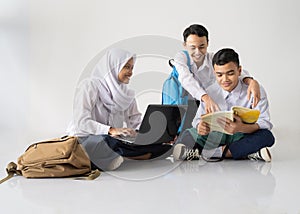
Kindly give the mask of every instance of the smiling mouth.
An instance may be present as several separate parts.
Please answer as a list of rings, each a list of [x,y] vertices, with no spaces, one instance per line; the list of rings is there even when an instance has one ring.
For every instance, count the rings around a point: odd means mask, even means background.
[[[228,87],[232,84],[230,83],[223,83],[222,85],[225,87]]]
[[[203,56],[201,55],[194,55],[194,58],[199,59]]]

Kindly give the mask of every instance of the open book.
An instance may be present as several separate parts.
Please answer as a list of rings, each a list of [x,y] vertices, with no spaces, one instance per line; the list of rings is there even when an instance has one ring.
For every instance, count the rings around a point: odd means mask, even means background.
[[[201,116],[202,121],[207,122],[210,126],[210,131],[214,131],[223,132],[223,133],[232,135],[232,134],[225,131],[224,128],[217,121],[218,118],[227,118],[233,121],[233,114],[235,114],[239,116],[244,123],[251,124],[255,123],[258,119],[260,114],[260,110],[251,109],[239,106],[233,106],[230,111],[220,111],[212,113],[205,114]]]

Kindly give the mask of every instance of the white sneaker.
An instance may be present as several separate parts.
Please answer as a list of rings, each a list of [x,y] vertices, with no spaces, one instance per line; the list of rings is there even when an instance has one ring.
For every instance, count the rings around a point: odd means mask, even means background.
[[[122,156],[119,156],[114,159],[112,161],[107,168],[108,171],[111,171],[116,169],[123,163],[124,159]]]
[[[248,155],[248,158],[252,160],[261,160],[266,162],[270,162],[272,158],[271,155],[271,154],[267,147],[263,148],[259,151],[255,153]]]
[[[173,151],[173,157],[175,161],[182,160],[199,160],[200,158],[199,150],[197,149],[191,149],[187,148],[184,144],[176,144]]]

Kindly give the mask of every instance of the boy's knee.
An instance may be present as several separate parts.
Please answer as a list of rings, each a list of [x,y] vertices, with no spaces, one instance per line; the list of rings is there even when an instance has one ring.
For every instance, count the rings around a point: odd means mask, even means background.
[[[271,147],[275,142],[275,138],[271,131],[267,129],[262,129],[261,132],[262,132],[265,139],[265,142],[268,144],[265,146]]]

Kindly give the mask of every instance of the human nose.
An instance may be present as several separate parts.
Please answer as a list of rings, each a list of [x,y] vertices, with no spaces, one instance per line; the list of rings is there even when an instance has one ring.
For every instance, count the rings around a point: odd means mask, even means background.
[[[201,48],[196,48],[195,50],[195,54],[200,55],[204,55],[204,53],[203,53]]]
[[[224,77],[224,81],[227,81],[229,79],[227,74],[223,75]]]
[[[127,73],[131,75],[133,74],[133,67],[130,68],[130,70],[129,68]]]
[[[201,52],[199,48],[196,48],[195,51],[196,54],[201,54]]]

